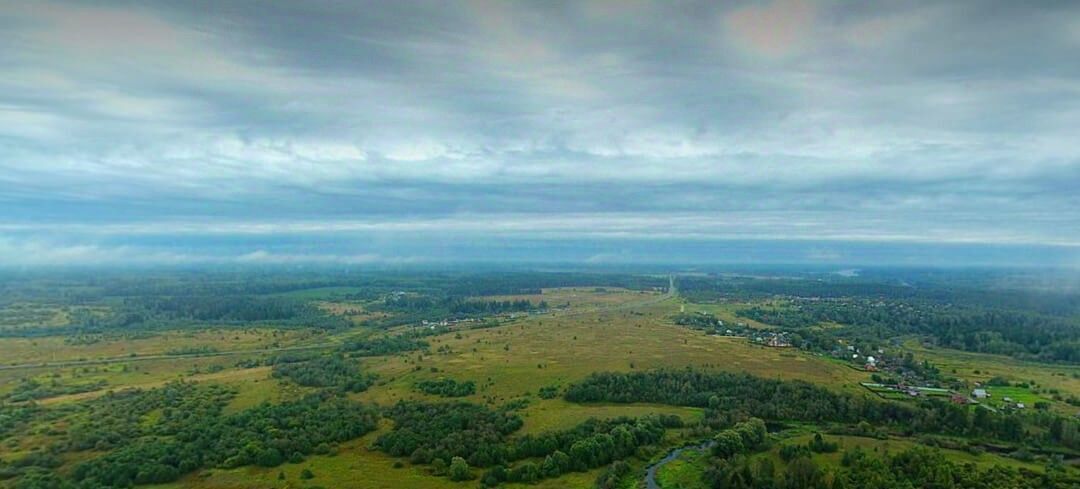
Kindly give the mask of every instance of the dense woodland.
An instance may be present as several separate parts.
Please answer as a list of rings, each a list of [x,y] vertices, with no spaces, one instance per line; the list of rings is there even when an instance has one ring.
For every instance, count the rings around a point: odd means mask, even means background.
[[[941,346],[971,351],[1009,355],[1028,360],[1080,363],[1080,294],[1054,291],[1000,290],[985,286],[980,289],[937,280],[925,280],[915,285],[902,280],[806,279],[726,277],[709,278],[689,277],[679,280],[680,293],[695,301],[747,301],[770,300],[769,304],[744,307],[737,312],[741,316],[778,327],[797,330],[828,323],[849,326],[845,331],[833,332],[832,336],[870,336],[880,339],[912,334],[928,336]]]
[[[878,338],[887,338],[899,335],[914,334],[931,336],[940,346],[971,351],[1009,355],[1032,360],[1080,363],[1080,327],[1076,320],[1028,312],[955,306],[951,304],[850,299],[818,300],[799,299],[778,307],[750,307],[738,311],[741,316],[784,328],[800,329],[824,323],[836,323],[850,326],[848,331],[834,332],[834,336],[838,334],[850,334],[855,329],[860,336],[874,335]]]
[[[20,489],[53,488],[106,488],[172,481],[202,467],[276,466],[283,463],[302,461],[307,454],[329,452],[334,444],[358,437],[374,429],[378,418],[376,411],[328,392],[307,396],[300,400],[278,404],[264,404],[232,414],[224,414],[223,408],[234,393],[218,386],[174,383],[162,388],[144,391],[129,391],[107,396],[89,403],[87,415],[69,429],[67,436],[14,467],[2,467],[25,474],[15,486]],[[67,478],[45,470],[56,466],[60,454],[87,450],[104,451],[102,455],[77,464]],[[154,422],[146,423],[150,412],[161,412]]]
[[[427,320],[458,318],[547,309],[547,303],[521,300],[467,300],[474,296],[540,294],[543,288],[575,286],[604,286],[646,290],[667,287],[666,277],[610,273],[453,272],[397,273],[370,271],[359,273],[324,270],[304,273],[278,270],[233,272],[178,271],[164,275],[115,272],[50,274],[45,272],[27,274],[0,270],[0,336],[38,336],[54,334],[90,334],[106,332],[173,329],[194,326],[247,326],[263,323],[281,327],[305,327],[335,330],[353,326],[341,316],[329,314],[303,298],[305,291],[330,288],[337,299],[369,302],[372,309],[396,312],[392,317],[371,320],[371,326],[387,327]],[[73,308],[72,324],[63,327],[5,322],[5,307],[25,301],[41,301],[58,306]],[[105,313],[89,312],[87,306],[105,308]]]
[[[882,429],[908,434],[918,433],[949,434],[1017,444],[1054,445],[1078,450],[1080,420],[1049,413],[1024,414],[1012,412],[995,412],[984,408],[974,409],[944,401],[927,399],[913,405],[880,400],[836,391],[800,381],[781,381],[734,373],[709,373],[692,370],[629,373],[597,373],[568,389],[564,397],[570,402],[643,402],[708,408],[707,418],[717,427],[729,424],[736,420],[752,417],[773,421],[797,421],[836,424],[837,431],[862,435],[872,435]]]
[[[332,355],[299,362],[276,363],[272,368],[272,377],[288,379],[301,386],[312,387],[332,388],[342,392],[361,392],[367,389],[374,381],[374,377],[369,374],[363,374],[355,362],[349,361],[338,355]]]
[[[429,394],[445,397],[462,397],[471,395],[476,392],[476,384],[472,381],[457,381],[453,379],[439,379],[435,380],[426,380],[418,382],[416,385],[417,390]]]
[[[470,403],[447,403],[431,404],[402,401],[386,413],[394,422],[394,429],[377,440],[375,446],[391,455],[408,458],[413,463],[431,465],[434,473],[460,480],[463,475],[450,472],[455,460],[460,460],[457,466],[488,468],[480,480],[484,486],[494,486],[506,482],[534,482],[573,471],[586,471],[634,455],[639,447],[659,443],[666,429],[683,426],[679,417],[667,416],[590,420],[570,430],[515,437],[511,436],[523,425],[521,418],[509,412],[493,410]]]
[[[786,464],[779,470],[770,458],[752,456],[769,445],[765,423],[760,418],[778,421],[811,421],[829,426],[837,433],[864,436],[886,436],[874,426],[903,431],[961,435],[975,439],[1007,441],[1023,447],[1017,453],[1057,446],[1067,449],[1078,449],[1077,420],[1043,413],[1033,416],[999,415],[981,407],[973,410],[932,400],[906,408],[875,401],[868,403],[798,382],[773,381],[734,374],[708,374],[692,371],[621,374],[597,374],[567,390],[566,399],[576,402],[650,402],[707,407],[715,426],[732,426],[715,432],[711,441],[712,462],[703,477],[708,486],[719,489],[839,489],[873,487],[912,489],[926,487],[955,488],[1072,488],[1078,481],[1068,476],[1060,462],[1052,463],[1043,474],[997,466],[991,469],[980,469],[971,464],[957,464],[926,448],[916,448],[892,455],[870,454],[856,448],[844,453],[841,468],[821,467],[811,459],[812,453],[835,452],[838,446],[818,434],[806,446],[781,446],[780,453]],[[614,483],[602,476],[597,487],[614,487]]]
[[[749,448],[714,458],[703,478],[709,487],[717,489],[846,489],[869,488],[896,489],[934,488],[951,489],[984,488],[1037,489],[1064,489],[1074,487],[1074,482],[1065,475],[1063,466],[1051,467],[1044,473],[1040,473],[999,466],[988,469],[950,461],[941,454],[927,448],[918,447],[893,454],[874,454],[856,448],[843,453],[841,467],[822,466],[811,458],[809,449],[800,451],[779,468],[769,457],[753,457],[753,449]]]

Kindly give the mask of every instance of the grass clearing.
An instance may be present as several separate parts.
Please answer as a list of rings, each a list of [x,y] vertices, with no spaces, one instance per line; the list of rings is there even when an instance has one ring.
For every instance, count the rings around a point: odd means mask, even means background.
[[[708,485],[702,480],[707,461],[707,455],[701,451],[693,450],[686,450],[678,458],[666,464],[657,471],[657,482],[662,489],[708,489]]]
[[[271,328],[249,328],[239,329],[205,328],[200,329],[131,335],[92,336],[81,342],[72,341],[71,337],[55,336],[28,338],[0,338],[0,356],[5,364],[20,364],[44,362],[50,363],[85,360],[116,359],[131,356],[145,356],[162,355],[189,350],[207,349],[221,351],[235,351],[265,349],[320,341],[324,335],[312,330],[286,330]]]

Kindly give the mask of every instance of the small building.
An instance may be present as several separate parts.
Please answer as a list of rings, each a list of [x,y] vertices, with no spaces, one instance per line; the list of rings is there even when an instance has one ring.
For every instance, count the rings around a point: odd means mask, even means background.
[[[1025,404],[1021,402],[1017,402],[1015,406],[1017,409],[1023,409],[1025,408]]]
[[[790,347],[793,345],[784,338],[778,335],[769,339],[766,343],[767,346],[781,348],[785,348]]]
[[[978,388],[980,389],[974,389],[972,393],[972,396],[976,399],[985,399],[989,397],[989,393],[984,389]]]

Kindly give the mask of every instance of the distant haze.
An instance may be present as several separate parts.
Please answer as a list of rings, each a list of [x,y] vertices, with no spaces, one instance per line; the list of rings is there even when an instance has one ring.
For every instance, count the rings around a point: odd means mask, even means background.
[[[0,2],[0,266],[203,264],[393,264],[467,261],[614,263],[804,263],[832,265],[1045,266],[1080,267],[1080,2],[681,2],[653,1],[511,2],[125,2]]]

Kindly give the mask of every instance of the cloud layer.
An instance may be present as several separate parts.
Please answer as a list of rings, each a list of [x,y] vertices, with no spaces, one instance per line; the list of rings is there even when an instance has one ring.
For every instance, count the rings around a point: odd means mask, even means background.
[[[1080,46],[1080,8],[1070,1],[1027,6],[1014,2],[860,4],[790,0],[751,2],[267,2],[0,2],[0,236],[8,249],[74,246],[77,252],[43,260],[15,252],[6,263],[76,262],[99,246],[133,246],[150,234],[162,243],[147,257],[215,259],[211,246],[189,236],[231,236],[249,243],[229,259],[266,256],[323,261],[372,260],[369,252],[269,249],[300,236],[363,240],[428,239],[435,233],[461,240],[798,240],[1080,247],[1080,64],[1071,62]],[[171,235],[187,249],[166,246]]]

